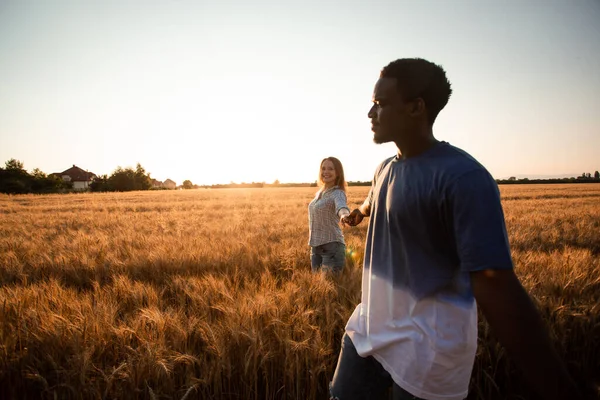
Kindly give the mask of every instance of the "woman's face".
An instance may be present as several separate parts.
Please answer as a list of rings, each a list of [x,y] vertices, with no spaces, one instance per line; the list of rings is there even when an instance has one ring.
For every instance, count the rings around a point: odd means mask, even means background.
[[[337,178],[337,176],[333,162],[330,160],[325,160],[321,165],[321,179],[326,187],[334,186]]]

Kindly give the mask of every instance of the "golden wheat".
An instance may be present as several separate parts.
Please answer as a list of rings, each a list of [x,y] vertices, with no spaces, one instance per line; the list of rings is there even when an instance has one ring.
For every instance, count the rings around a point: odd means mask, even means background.
[[[314,399],[328,397],[327,386],[333,372],[345,321],[360,299],[360,277],[366,224],[346,231],[348,265],[340,277],[311,273],[307,242],[307,204],[314,195],[315,188],[286,188],[139,192],[115,194],[97,194],[0,196],[0,394],[2,398],[99,398]],[[501,190],[516,271],[538,305],[551,330],[556,345],[578,381],[600,378],[600,185],[506,185]],[[479,346],[469,399],[527,399],[530,393],[482,319]],[[364,200],[368,187],[350,187],[349,202],[354,206]]]

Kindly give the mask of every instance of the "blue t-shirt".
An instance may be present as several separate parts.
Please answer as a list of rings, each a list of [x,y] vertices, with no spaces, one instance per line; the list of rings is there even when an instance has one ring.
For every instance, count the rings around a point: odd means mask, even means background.
[[[435,400],[461,400],[466,397],[477,345],[477,309],[470,283],[470,272],[485,269],[511,269],[512,262],[497,184],[483,166],[465,152],[442,141],[420,155],[405,159],[394,157],[386,160],[378,167],[366,202],[371,208],[365,248],[361,301],[347,323],[346,330],[359,354],[364,357],[371,355],[388,371],[395,382],[416,397]]]
[[[408,289],[419,298],[441,291],[448,291],[468,299],[472,298],[468,272],[484,269],[513,268],[498,186],[486,169],[467,153],[445,142],[441,142],[429,150],[415,157],[404,159],[393,157],[383,162],[376,173],[368,199],[371,204],[371,219],[367,236],[366,253],[371,256],[365,259],[365,268],[373,268],[373,272],[390,280],[396,286]]]

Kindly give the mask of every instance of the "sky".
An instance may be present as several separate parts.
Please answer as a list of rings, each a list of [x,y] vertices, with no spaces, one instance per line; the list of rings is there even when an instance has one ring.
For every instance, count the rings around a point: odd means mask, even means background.
[[[342,161],[348,181],[370,181],[380,161],[396,153],[395,144],[374,145],[367,114],[380,69],[394,59],[419,56],[444,66],[454,94],[434,125],[434,135],[472,154],[497,178],[575,176],[600,169],[600,0],[456,0],[335,1],[321,0],[118,1],[0,0],[0,164],[12,158],[22,161],[28,171],[38,168],[47,173],[60,172],[76,165],[98,175],[140,163],[155,179],[189,180],[197,184],[256,182],[315,182],[321,159],[333,155]]]

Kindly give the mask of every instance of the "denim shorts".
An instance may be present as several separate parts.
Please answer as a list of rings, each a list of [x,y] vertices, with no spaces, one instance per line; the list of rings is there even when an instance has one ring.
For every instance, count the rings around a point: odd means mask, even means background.
[[[421,400],[407,392],[396,384],[392,379],[390,375],[373,356],[361,357],[357,352],[349,336],[345,333],[342,339],[342,344],[337,366],[330,387],[331,400]]]
[[[345,257],[346,247],[344,243],[336,242],[331,242],[319,246],[311,247],[311,263],[312,271],[316,272],[322,269],[324,270],[336,272],[341,272],[345,265]]]

